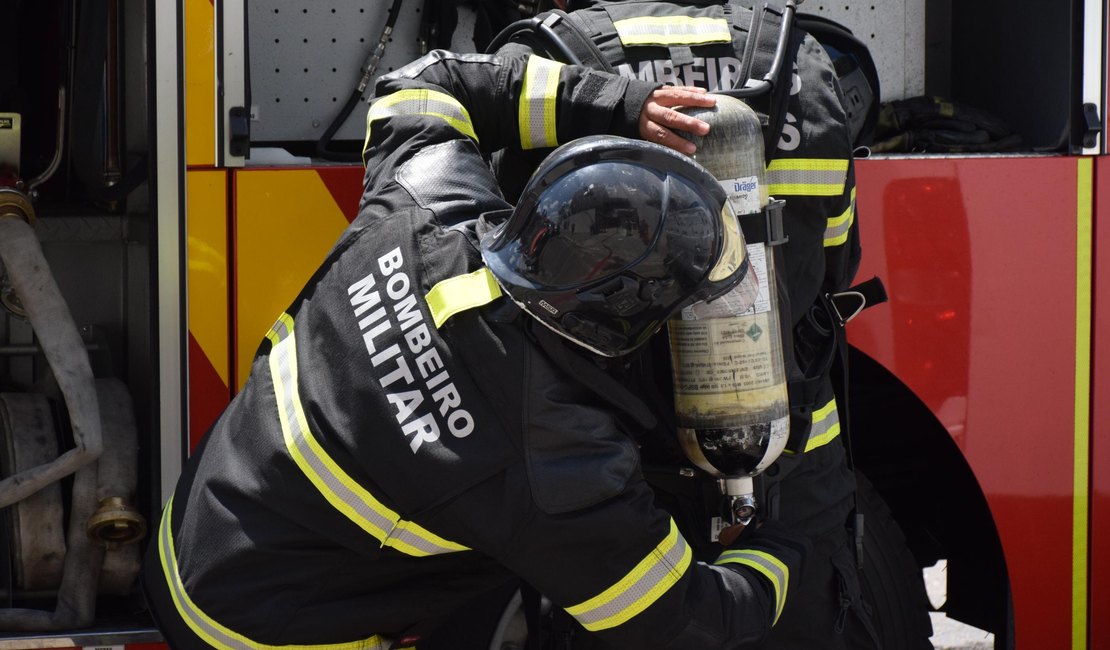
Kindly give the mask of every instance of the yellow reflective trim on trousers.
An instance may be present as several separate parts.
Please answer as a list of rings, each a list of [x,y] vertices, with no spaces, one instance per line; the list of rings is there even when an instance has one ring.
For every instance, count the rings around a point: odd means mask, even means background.
[[[781,158],[773,160],[767,168],[766,180],[769,194],[776,197],[789,196],[838,196],[843,194],[849,161],[845,159],[817,159]]]
[[[522,149],[552,147],[557,146],[556,111],[559,77],[563,64],[533,55],[528,58],[520,97],[518,101],[518,124]]]
[[[785,604],[789,579],[789,570],[781,560],[763,551],[748,549],[736,549],[723,552],[715,562],[716,565],[729,564],[740,564],[754,569],[764,576],[771,582],[775,595],[776,610],[773,625],[777,622]]]
[[[588,630],[593,631],[613,628],[629,620],[646,609],[682,578],[692,562],[692,550],[678,531],[676,523],[671,519],[669,533],[654,549],[627,574],[609,588],[583,603],[565,609]]]
[[[171,597],[182,620],[197,636],[213,647],[219,650],[387,650],[390,644],[377,634],[366,639],[336,644],[302,645],[269,645],[251,639],[220,624],[200,609],[185,590],[176,562],[176,555],[171,526],[173,498],[172,494],[164,510],[159,528],[158,541],[159,558]]]
[[[824,246],[827,247],[842,245],[846,243],[852,226],[854,222],[856,206],[856,189],[853,187],[850,194],[850,201],[848,206],[842,214],[836,217],[829,218],[824,236]]]
[[[413,522],[402,519],[346,473],[327,453],[311,432],[299,396],[295,337],[292,317],[284,313],[267,336],[273,344],[270,354],[270,367],[281,426],[287,450],[300,469],[329,503],[355,524],[387,546],[409,555],[418,557],[469,550],[463,546],[440,537]]]
[[[826,405],[814,411],[811,417],[811,432],[804,451],[808,452],[829,443],[839,435],[841,430],[835,398],[829,401]]]
[[[460,312],[487,304],[501,296],[501,290],[489,269],[484,267],[471,273],[446,279],[438,283],[429,290],[425,297],[437,329],[452,316]]]
[[[614,21],[613,25],[623,46],[648,45],[668,46],[673,45],[695,45],[713,43],[731,43],[732,37],[728,21],[720,18],[676,16],[657,17],[646,16]]]
[[[1088,607],[1089,553],[1088,542],[1090,507],[1089,478],[1091,345],[1092,305],[1093,162],[1091,157],[1081,157],[1077,164],[1076,265],[1075,388],[1073,452],[1072,609],[1072,632],[1071,647],[1076,650],[1088,647]]]
[[[398,91],[374,101],[367,114],[366,123],[366,133],[363,150],[368,146],[373,121],[393,116],[410,115],[422,115],[440,118],[458,131],[478,142],[478,138],[467,110],[460,102],[450,95],[428,89],[407,89]]]

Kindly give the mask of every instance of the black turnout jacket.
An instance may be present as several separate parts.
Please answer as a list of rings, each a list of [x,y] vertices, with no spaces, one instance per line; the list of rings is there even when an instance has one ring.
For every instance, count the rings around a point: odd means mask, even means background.
[[[542,329],[500,293],[479,258],[478,238],[510,209],[497,188],[482,153],[538,138],[554,144],[592,133],[636,134],[639,111],[655,85],[565,66],[537,57],[510,59],[436,51],[380,80],[368,118],[365,185],[359,215],[262,342],[247,382],[193,454],[164,513],[144,567],[143,586],[162,629],[174,647],[259,648],[273,647],[386,648],[396,640],[424,636],[450,610],[523,578],[601,639],[623,648],[728,648],[763,638],[776,619],[798,571],[801,551],[770,536],[753,535],[709,564],[697,562],[671,517],[656,507],[641,474],[632,433],[651,425],[652,417],[634,395],[600,371],[587,354]]]

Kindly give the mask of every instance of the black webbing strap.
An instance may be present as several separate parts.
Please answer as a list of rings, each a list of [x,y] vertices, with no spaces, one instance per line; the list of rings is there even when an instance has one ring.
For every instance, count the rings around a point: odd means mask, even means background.
[[[542,622],[542,598],[538,590],[525,582],[521,587],[522,609],[524,613],[528,632],[524,650],[541,650],[546,636]]]
[[[764,4],[753,11],[752,21],[742,60],[740,79],[759,81],[771,73],[784,17],[784,10],[769,4]],[[801,33],[791,29],[785,57],[777,76],[771,80],[773,85],[765,107],[769,120],[764,132],[765,159],[768,163],[774,158],[785,123],[795,59],[801,43]]]
[[[782,216],[785,200],[772,200],[762,211],[738,216],[738,221],[747,243],[763,243],[769,246],[777,246],[788,242],[788,237],[784,231]]]
[[[887,301],[887,294],[881,280],[877,276],[852,287],[847,291],[835,294],[822,294],[821,301],[831,319],[836,351],[831,377],[837,397],[839,420],[848,469],[854,473],[855,469],[852,447],[850,419],[851,420],[849,392],[850,379],[849,370],[849,348],[846,324],[866,308]],[[853,509],[850,527],[854,540],[857,568],[863,569],[864,514],[859,511],[857,496],[853,493]]]
[[[585,356],[573,349],[571,344],[546,326],[541,325],[534,319],[529,318],[526,322],[533,338],[555,365],[581,383],[590,387],[599,396],[616,409],[634,419],[637,424],[646,429],[653,429],[657,423],[655,416],[644,402],[624,385]]]
[[[844,292],[833,294],[827,293],[820,295],[820,300],[831,322],[833,335],[835,339],[835,353],[831,377],[838,400],[838,411],[842,437],[845,445],[849,467],[854,471],[854,460],[852,456],[850,428],[848,343],[846,325],[863,310],[886,301],[887,295],[881,279],[874,277],[869,280],[856,285]]]
[[[578,58],[585,66],[611,73],[615,73],[614,69],[602,54],[600,50],[588,34],[589,26],[584,23],[579,12],[572,15],[557,9],[553,9],[543,23],[549,27]]]

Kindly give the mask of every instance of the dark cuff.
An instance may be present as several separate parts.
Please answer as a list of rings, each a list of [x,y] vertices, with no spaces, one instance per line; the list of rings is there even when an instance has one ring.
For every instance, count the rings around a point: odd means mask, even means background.
[[[664,84],[639,80],[629,80],[625,94],[613,117],[614,121],[610,132],[622,136],[632,138],[639,138],[639,119],[645,102],[652,92]]]

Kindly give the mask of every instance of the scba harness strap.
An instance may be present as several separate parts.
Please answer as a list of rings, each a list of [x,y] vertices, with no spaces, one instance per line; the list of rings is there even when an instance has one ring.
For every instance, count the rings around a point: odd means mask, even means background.
[[[838,362],[842,372],[832,374],[834,393],[839,399],[839,425],[847,447],[851,445],[848,439],[847,360],[848,346],[846,325],[864,310],[887,301],[885,288],[880,278],[874,277],[843,292],[822,294],[795,328],[796,356],[800,367],[805,368],[805,376],[790,381],[788,387],[790,404],[816,408],[825,377],[830,375]],[[813,434],[811,427],[800,431],[792,431],[786,449],[796,452],[807,451]]]
[[[613,21],[606,12],[577,12],[570,14],[552,9],[544,20],[525,21],[510,27],[491,44],[489,51],[511,40],[521,40],[555,58],[613,73],[614,69],[592,38],[607,31],[616,32],[625,47],[658,47],[667,49],[674,67],[694,63],[693,46],[731,43],[730,20],[722,18],[675,24],[675,16],[652,23],[648,18]],[[736,96],[751,104],[764,121],[765,160],[769,163],[774,157],[785,123],[795,58],[802,41],[802,34],[792,28],[793,2],[788,2],[785,9],[766,4],[752,10],[741,62],[740,85],[722,93]],[[727,6],[730,12],[742,8]],[[637,20],[649,22],[626,25]]]

